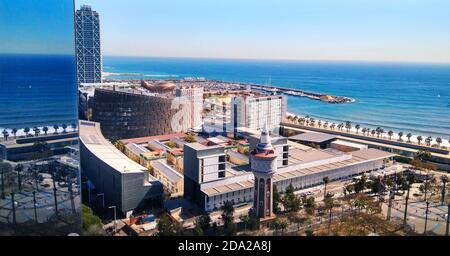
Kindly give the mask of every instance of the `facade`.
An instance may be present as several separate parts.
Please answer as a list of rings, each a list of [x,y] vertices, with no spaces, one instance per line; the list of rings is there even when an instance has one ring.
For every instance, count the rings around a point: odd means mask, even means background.
[[[102,62],[100,36],[100,23],[99,14],[91,9],[91,7],[87,5],[82,5],[80,9],[75,12],[75,39],[76,49],[77,71],[78,83],[102,83]]]
[[[147,169],[130,159],[104,138],[101,132],[99,123],[84,121],[80,121],[80,146],[81,168],[82,173],[86,175],[91,183],[95,186],[96,193],[104,193],[105,205],[116,206],[120,214],[127,215],[140,206],[149,202],[162,196],[162,184],[156,178],[149,174]]]
[[[195,203],[204,207],[205,203],[205,198],[202,194],[201,189],[201,185],[210,182],[226,178],[225,177],[225,166],[226,162],[225,147],[216,145],[214,146],[206,146],[196,142],[194,143],[185,144],[183,149],[184,153],[183,163],[184,167],[184,197],[189,200],[195,202]]]
[[[258,216],[265,218],[272,217],[271,201],[273,194],[273,186],[276,186],[278,191],[283,193],[291,183],[296,190],[303,189],[323,184],[323,178],[327,176],[332,180],[349,179],[354,176],[383,168],[386,158],[392,158],[394,154],[374,149],[364,149],[352,152],[343,152],[331,149],[324,150],[301,147],[291,147],[279,142],[287,141],[286,138],[268,138],[268,134],[265,130],[262,137],[254,147],[250,142],[250,164],[237,166],[229,162],[221,161],[221,157],[225,157],[225,146],[221,145],[206,146],[198,143],[184,144],[184,198],[194,203],[202,210],[206,212],[218,210],[226,201],[230,201],[236,206],[251,204],[256,208]],[[278,159],[281,154],[277,150],[286,150],[285,146],[290,149],[282,152],[288,154],[287,158]],[[260,182],[255,185],[255,180]],[[276,140],[279,144],[275,145]]]
[[[189,100],[190,104],[190,128],[192,129],[196,129],[201,128],[202,122],[203,100],[203,87],[193,85],[191,86],[184,86],[176,89],[176,96],[179,97],[185,97]]]
[[[150,162],[153,169],[154,177],[158,179],[163,184],[165,189],[169,192],[171,197],[177,197],[182,196],[184,191],[183,188],[183,175],[182,175],[167,164],[162,161],[164,160],[158,160]]]
[[[93,112],[93,120],[100,123],[103,135],[108,139],[112,140],[141,137],[156,135],[170,134],[187,130],[188,126],[186,122],[182,117],[186,115],[182,106],[173,107],[173,97],[164,97],[152,94],[146,94],[140,91],[125,91],[105,89],[95,89],[95,94],[92,106]]]
[[[36,154],[35,143],[44,141],[52,155],[57,155],[64,154],[69,152],[69,147],[73,146],[78,145],[78,132],[71,132],[69,133],[54,134],[45,136],[37,137],[22,138],[12,139],[0,143],[0,159],[4,160],[15,161],[24,161],[36,159],[37,155]]]
[[[287,98],[283,95],[266,95],[262,96],[252,95],[250,96],[243,96],[233,97],[231,101],[231,123],[232,127],[230,127],[236,134],[238,127],[245,127],[256,130],[261,130],[267,123],[268,130],[277,134],[279,131],[280,123],[286,119],[287,103]]]

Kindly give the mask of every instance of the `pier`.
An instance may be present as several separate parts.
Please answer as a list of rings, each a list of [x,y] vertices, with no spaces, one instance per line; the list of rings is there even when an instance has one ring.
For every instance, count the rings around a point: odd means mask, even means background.
[[[250,84],[253,89],[262,90],[266,92],[277,93],[282,93],[288,95],[300,97],[306,97],[313,100],[319,100],[328,103],[334,104],[351,103],[356,101],[351,98],[342,96],[338,96],[326,94],[310,92],[305,91],[297,89],[288,88],[273,86],[266,86],[262,85]]]

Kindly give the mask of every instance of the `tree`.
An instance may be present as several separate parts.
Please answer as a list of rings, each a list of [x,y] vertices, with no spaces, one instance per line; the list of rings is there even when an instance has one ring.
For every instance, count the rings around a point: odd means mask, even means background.
[[[174,224],[172,222],[169,217],[165,214],[163,214],[160,218],[157,225],[158,232],[158,236],[172,236],[176,235],[176,232]]]
[[[66,124],[62,124],[62,126],[61,126],[63,130],[63,133],[66,133],[67,125]]]
[[[357,135],[361,127],[358,123],[355,127],[356,131]]]
[[[46,137],[49,129],[47,126],[46,127],[45,125],[42,129],[45,135]]]
[[[187,143],[191,143],[196,142],[195,136],[193,135],[187,135],[184,139]]]
[[[422,140],[423,140],[423,137],[421,136],[417,136],[417,138],[416,138],[418,142],[418,145],[420,145]]]
[[[441,177],[442,187],[442,191],[441,204],[444,205],[445,201],[446,190],[446,186],[450,179],[449,178],[447,175],[442,175]]]
[[[331,226],[332,214],[332,210],[334,206],[334,198],[333,200],[334,194],[330,193],[327,193],[324,198],[325,209],[329,211],[329,216],[328,233],[330,230]]]
[[[273,210],[275,214],[279,213],[280,211],[279,203],[281,202],[281,197],[276,185],[273,185],[273,200],[272,198],[273,206]]]
[[[330,129],[333,130],[335,129],[336,125],[337,124],[333,123],[330,125]]]
[[[388,132],[389,140],[391,140],[394,133],[392,130],[389,130]]]
[[[207,231],[211,226],[211,219],[210,215],[206,213],[207,214],[204,214],[199,217],[198,218],[197,222],[200,227],[203,231],[203,233],[206,233]]]
[[[302,199],[303,206],[305,210],[306,213],[311,216],[314,215],[315,209],[316,207],[315,198],[311,196],[312,197],[308,197],[305,195]]]
[[[6,142],[9,136],[9,133],[5,128],[2,133],[5,140]]]
[[[72,123],[71,126],[72,130],[75,131],[76,131],[77,127],[77,124],[76,123]]]
[[[371,130],[371,134],[373,137],[376,133],[376,130]]]
[[[54,134],[58,134],[59,126],[55,124],[56,125],[53,125],[54,130]]]
[[[33,131],[36,137],[37,136],[40,134],[40,129],[37,127],[33,127]]]
[[[404,133],[403,135],[403,132],[399,132],[398,135],[399,138],[398,139],[399,141],[403,141],[402,136],[403,138]]]
[[[428,136],[425,140],[427,146],[431,146],[432,138],[431,136]]]
[[[367,131],[367,128],[364,127],[362,130],[363,135],[365,136]]]
[[[223,226],[225,235],[231,236],[236,234],[237,230],[236,224],[234,222],[234,210],[233,203],[229,201],[226,201],[221,208],[222,212],[221,216],[224,224]]]
[[[412,134],[410,133],[409,132],[406,136],[407,138],[407,142],[410,143],[411,141]]]
[[[26,136],[27,137],[28,137],[30,130],[30,128],[29,127],[25,127],[23,130]]]
[[[24,169],[24,166],[22,164],[18,164],[17,166],[16,164],[15,170],[17,173],[17,180],[19,192],[22,192],[22,185],[21,174]]]
[[[98,216],[95,216],[92,210],[87,206],[83,204],[81,205],[82,215],[82,221],[83,233],[87,235],[103,235],[104,233],[102,227],[103,226],[101,220]],[[96,232],[91,232],[96,229]]]
[[[439,148],[442,142],[442,140],[439,136],[437,139],[436,137],[436,142],[438,145]]]
[[[125,146],[123,142],[119,140],[114,143],[116,144],[114,144],[117,149],[122,152],[125,150]]]
[[[345,127],[347,130],[348,133],[352,127],[352,126],[350,121],[346,121]]]
[[[430,152],[428,151],[419,150],[414,157],[414,159],[418,160],[422,162],[427,162],[431,160],[432,156]]]
[[[282,201],[284,207],[287,212],[295,212],[299,210],[300,210],[301,205],[301,201],[299,197],[297,197],[294,193],[294,188],[291,183],[286,189],[285,194]]]
[[[168,142],[163,143],[170,148],[177,148],[177,144],[175,142],[171,141],[166,141]]]
[[[16,139],[16,135],[18,131],[18,129],[17,128],[13,128],[11,132],[14,136],[14,139]]]
[[[328,176],[327,176],[323,178],[324,186],[324,199],[325,199],[327,192],[327,184],[328,184],[330,180]]]
[[[270,229],[274,230],[276,235],[278,232],[278,230],[281,230],[283,234],[284,232],[288,225],[287,221],[282,220],[277,217],[270,223]]]

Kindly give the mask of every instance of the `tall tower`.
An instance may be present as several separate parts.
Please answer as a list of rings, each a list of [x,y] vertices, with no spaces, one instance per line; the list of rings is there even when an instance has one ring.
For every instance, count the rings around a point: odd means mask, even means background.
[[[86,5],[82,5],[80,9],[76,11],[75,18],[75,39],[76,49],[77,73],[78,83],[102,83],[102,64],[100,38],[100,24],[98,12],[92,10],[90,6]]]
[[[254,209],[257,216],[261,218],[267,218],[273,216],[273,177],[274,173],[277,168],[277,153],[271,143],[269,132],[267,129],[267,125],[265,125],[262,131],[260,141],[256,147],[251,153],[251,168],[254,175]]]

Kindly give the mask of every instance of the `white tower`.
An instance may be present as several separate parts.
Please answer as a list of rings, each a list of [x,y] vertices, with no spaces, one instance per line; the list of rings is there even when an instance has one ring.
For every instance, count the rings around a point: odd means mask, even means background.
[[[267,124],[262,131],[260,141],[256,147],[251,153],[251,168],[254,175],[254,209],[257,216],[261,218],[267,218],[273,216],[273,177],[274,173],[277,168],[277,155],[276,151],[272,145],[269,133],[267,129]]]

